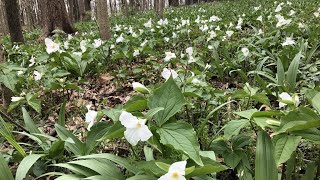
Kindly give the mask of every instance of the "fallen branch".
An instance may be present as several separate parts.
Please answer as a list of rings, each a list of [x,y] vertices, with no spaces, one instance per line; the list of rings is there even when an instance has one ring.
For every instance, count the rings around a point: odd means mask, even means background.
[[[16,125],[17,126],[22,130],[26,132],[28,132],[28,130],[18,123],[16,122],[10,117],[6,114],[4,112],[0,111],[0,115],[4,117],[4,119],[5,119],[10,122]]]

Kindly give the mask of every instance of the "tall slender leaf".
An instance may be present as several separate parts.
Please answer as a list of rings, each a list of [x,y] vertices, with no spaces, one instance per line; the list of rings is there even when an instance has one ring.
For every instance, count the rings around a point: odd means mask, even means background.
[[[12,174],[9,168],[7,163],[3,157],[1,153],[0,154],[0,180],[12,180],[14,179]]]
[[[274,156],[274,148],[269,135],[264,131],[259,131],[257,139],[256,153],[255,160],[255,179],[258,180],[276,180],[278,179],[278,175],[277,168]]]
[[[293,92],[294,92],[295,86],[296,88],[296,83],[297,77],[299,66],[300,60],[303,56],[300,51],[295,57],[292,62],[291,62],[287,72],[286,80],[289,86],[289,90]]]
[[[32,154],[28,156],[27,156],[23,159],[18,167],[16,174],[16,179],[14,180],[21,180],[25,179],[26,176],[31,167],[35,164],[37,160],[43,156],[45,155],[43,154]]]

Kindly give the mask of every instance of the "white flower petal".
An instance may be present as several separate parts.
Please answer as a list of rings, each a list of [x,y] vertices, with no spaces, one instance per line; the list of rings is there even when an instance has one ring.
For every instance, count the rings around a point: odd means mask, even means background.
[[[185,161],[179,161],[181,162],[176,162],[171,165],[169,169],[169,173],[172,172],[176,172],[180,174],[181,175],[185,175],[185,170],[187,162]]]
[[[153,134],[152,133],[149,129],[148,126],[147,126],[144,124],[142,124],[140,128],[137,129],[137,134],[138,138],[142,141],[146,141],[151,137],[152,137]]]
[[[125,111],[123,111],[120,116],[119,119],[122,125],[126,127],[127,128],[136,128],[137,124],[139,121],[139,119],[131,114],[132,113],[129,113]]]
[[[137,145],[140,139],[137,135],[137,130],[134,128],[127,128],[125,132],[124,131],[124,136],[129,143],[134,146]]]

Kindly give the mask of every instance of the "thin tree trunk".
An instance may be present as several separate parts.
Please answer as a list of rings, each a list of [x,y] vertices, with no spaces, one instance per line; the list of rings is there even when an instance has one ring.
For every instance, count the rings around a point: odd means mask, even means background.
[[[171,6],[175,7],[179,6],[179,0],[169,0],[169,6]]]
[[[70,34],[75,32],[72,26],[71,25],[66,9],[64,2],[64,0],[54,0],[56,1],[48,0],[42,0],[42,3],[46,3],[43,7],[43,9],[45,20],[42,37],[38,40],[43,40],[44,38],[49,36],[52,35],[52,31],[56,28],[58,28],[65,32],[65,33]]]
[[[80,15],[80,19],[81,21],[85,20],[85,13],[86,15],[85,11],[85,7],[84,0],[78,0]]]
[[[8,108],[11,101],[12,94],[11,90],[3,85],[0,85],[1,90],[2,94],[1,93],[2,99],[2,104],[5,110],[6,109]],[[4,54],[2,44],[1,46],[1,41],[0,44],[0,64],[5,62]],[[0,38],[2,38],[1,35]]]
[[[18,14],[19,14],[19,7],[17,1],[18,0],[4,0],[8,25],[11,39],[12,42],[22,42],[24,41],[22,32],[22,28],[20,22]]]
[[[126,16],[130,15],[128,13],[128,4],[127,0],[122,0],[123,11],[124,11],[125,16]]]
[[[84,3],[85,7],[85,11],[91,11],[91,0],[85,0]]]
[[[108,5],[107,0],[97,0],[97,19],[99,27],[99,29],[102,41],[103,40],[107,40],[111,38],[110,26],[109,22]]]

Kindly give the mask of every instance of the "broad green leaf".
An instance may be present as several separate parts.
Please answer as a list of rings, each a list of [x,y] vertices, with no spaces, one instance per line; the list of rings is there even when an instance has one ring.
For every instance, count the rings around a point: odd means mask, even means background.
[[[277,81],[279,86],[284,86],[285,76],[284,68],[282,63],[281,59],[278,58],[277,63]]]
[[[103,154],[95,154],[84,156],[78,157],[78,159],[106,159],[118,164],[122,166],[128,170],[129,171],[135,174],[138,173],[139,170],[134,166],[131,164],[130,163],[127,159],[123,158],[120,157],[115,155],[106,153],[101,153]]]
[[[120,116],[122,112],[122,110],[110,108],[106,109],[101,111],[104,113],[104,114],[115,122],[118,121]]]
[[[153,149],[147,146],[144,146],[144,149],[143,149],[146,161],[148,161],[155,160],[153,154]]]
[[[229,152],[225,153],[224,160],[227,166],[231,167],[233,169],[237,167],[240,162],[242,158],[242,155],[240,151],[231,151],[233,152]]]
[[[14,137],[11,132],[11,131],[8,127],[6,123],[4,121],[0,115],[0,135],[1,135],[16,149],[21,155],[21,156],[25,157],[26,156],[26,152],[24,150],[18,143],[14,138]]]
[[[65,145],[76,155],[84,155],[85,153],[85,144],[82,142],[74,135],[69,131],[63,127],[57,124],[55,124],[55,128],[58,135],[61,139],[61,140],[65,141]]]
[[[289,68],[288,68],[286,80],[288,83],[290,91],[294,92],[294,90],[296,86],[296,82],[299,66],[300,60],[303,56],[300,51],[298,54],[297,53],[293,60],[290,64]]]
[[[316,170],[316,163],[314,162],[309,162],[307,166],[305,175],[302,177],[302,180],[311,180],[316,178],[316,172],[315,174]]]
[[[41,157],[45,155],[43,154],[33,154],[26,156],[21,162],[18,167],[17,169],[16,176],[15,180],[21,180],[25,179],[26,176],[31,167],[35,164],[37,160],[41,158]]]
[[[40,131],[34,122],[31,118],[29,114],[24,107],[22,107],[23,117],[26,128],[29,132],[30,133],[42,134],[41,133]]]
[[[269,135],[264,131],[259,131],[257,138],[256,152],[255,161],[255,179],[258,180],[277,180],[278,178],[278,173],[276,163],[274,156],[274,148]]]
[[[297,136],[283,135],[282,137],[278,139],[275,143],[275,158],[278,166],[282,163],[286,162],[291,156],[291,154],[295,151],[301,140],[301,137]]]
[[[38,99],[36,94],[33,95],[29,93],[26,95],[26,99],[29,106],[30,105],[33,109],[39,113],[41,113],[41,101]]]
[[[251,119],[252,115],[257,112],[259,111],[256,109],[249,109],[251,110],[247,110],[238,112],[233,112],[236,114],[242,117],[247,119]]]
[[[145,117],[147,120],[151,120],[154,115],[163,110],[165,109],[163,107],[159,107],[157,108],[156,108],[149,110],[145,116]]]
[[[133,176],[129,178],[125,179],[128,180],[155,180],[159,179],[155,177],[150,175],[136,175],[134,176]]]
[[[134,95],[136,96],[132,96],[129,101],[128,101],[124,107],[124,108],[127,112],[142,111],[146,109],[147,109],[148,105],[147,107],[147,100],[144,96],[138,95]]]
[[[51,158],[55,158],[59,157],[63,154],[64,150],[64,146],[65,142],[60,140],[59,140],[55,142],[54,142],[50,148],[49,151],[49,155]]]
[[[68,175],[63,175],[55,179],[56,180],[77,180],[85,178],[84,177],[80,175],[70,174],[66,174]]]
[[[63,127],[65,126],[65,118],[66,108],[66,104],[67,100],[66,102],[66,96],[63,101],[63,103],[60,108],[58,120],[58,124]]]
[[[108,177],[108,179],[117,180],[125,179],[124,178],[122,174],[119,170],[113,163],[108,160],[104,159],[100,160],[92,159],[87,159],[85,160],[80,160],[69,162],[69,164],[76,164],[90,169],[96,172],[105,177]]]
[[[55,166],[65,168],[77,174],[79,174],[83,175],[87,177],[97,175],[98,173],[86,167],[80,165],[67,163],[62,163],[58,164],[54,164],[51,166]]]
[[[13,176],[10,169],[9,168],[7,163],[3,157],[1,153],[0,154],[0,171],[1,169],[0,174],[0,180],[14,180]]]
[[[99,139],[101,139],[111,128],[112,123],[110,122],[99,122],[95,124],[91,127],[91,129],[88,133],[86,143],[86,154],[90,154],[90,152],[92,152],[100,142]]]
[[[97,141],[101,141],[109,139],[109,140],[115,138],[119,137],[123,137],[125,129],[123,125],[122,125],[120,121],[116,121],[111,127],[107,129],[107,132],[103,135],[104,136]]]
[[[318,112],[319,114],[320,112],[320,100],[319,102],[320,96],[320,92],[319,92],[315,90],[311,90],[307,92],[306,95],[307,98],[309,102]]]
[[[305,121],[295,121],[289,122],[285,124],[277,131],[273,134],[278,134],[283,133],[295,131],[305,130],[309,129],[316,128],[320,127],[320,118],[319,120]]]
[[[172,77],[170,77],[161,87],[155,90],[149,100],[149,104],[148,105],[150,109],[158,108],[159,107],[163,107],[164,109],[165,110],[159,112],[155,115],[155,119],[158,126],[160,126],[164,124],[171,117],[181,110],[182,106],[185,104],[185,100],[183,95],[179,87],[177,86]]]
[[[200,146],[198,142],[197,137],[194,130],[191,125],[185,122],[181,122],[170,123],[165,125],[157,130],[157,132],[160,136],[160,141],[162,144],[170,146],[175,149],[179,151],[181,151],[188,156],[193,160],[199,165],[203,165],[203,164],[200,158],[199,152],[200,150]]]
[[[235,135],[239,134],[240,130],[246,126],[249,122],[249,120],[243,119],[239,120],[233,120],[229,122],[225,125],[224,132],[224,136],[226,139],[230,139],[233,135]]]
[[[196,177],[205,175],[218,172],[223,171],[229,168],[209,158],[203,157],[201,158],[204,165],[199,167],[199,166],[195,168],[194,169],[191,173],[187,174],[186,173],[186,177]]]
[[[1,74],[0,77],[0,83],[1,81],[4,85],[5,86],[13,92],[15,92],[15,87],[18,81],[18,79],[17,79],[15,74],[11,73],[4,73],[6,74]]]

